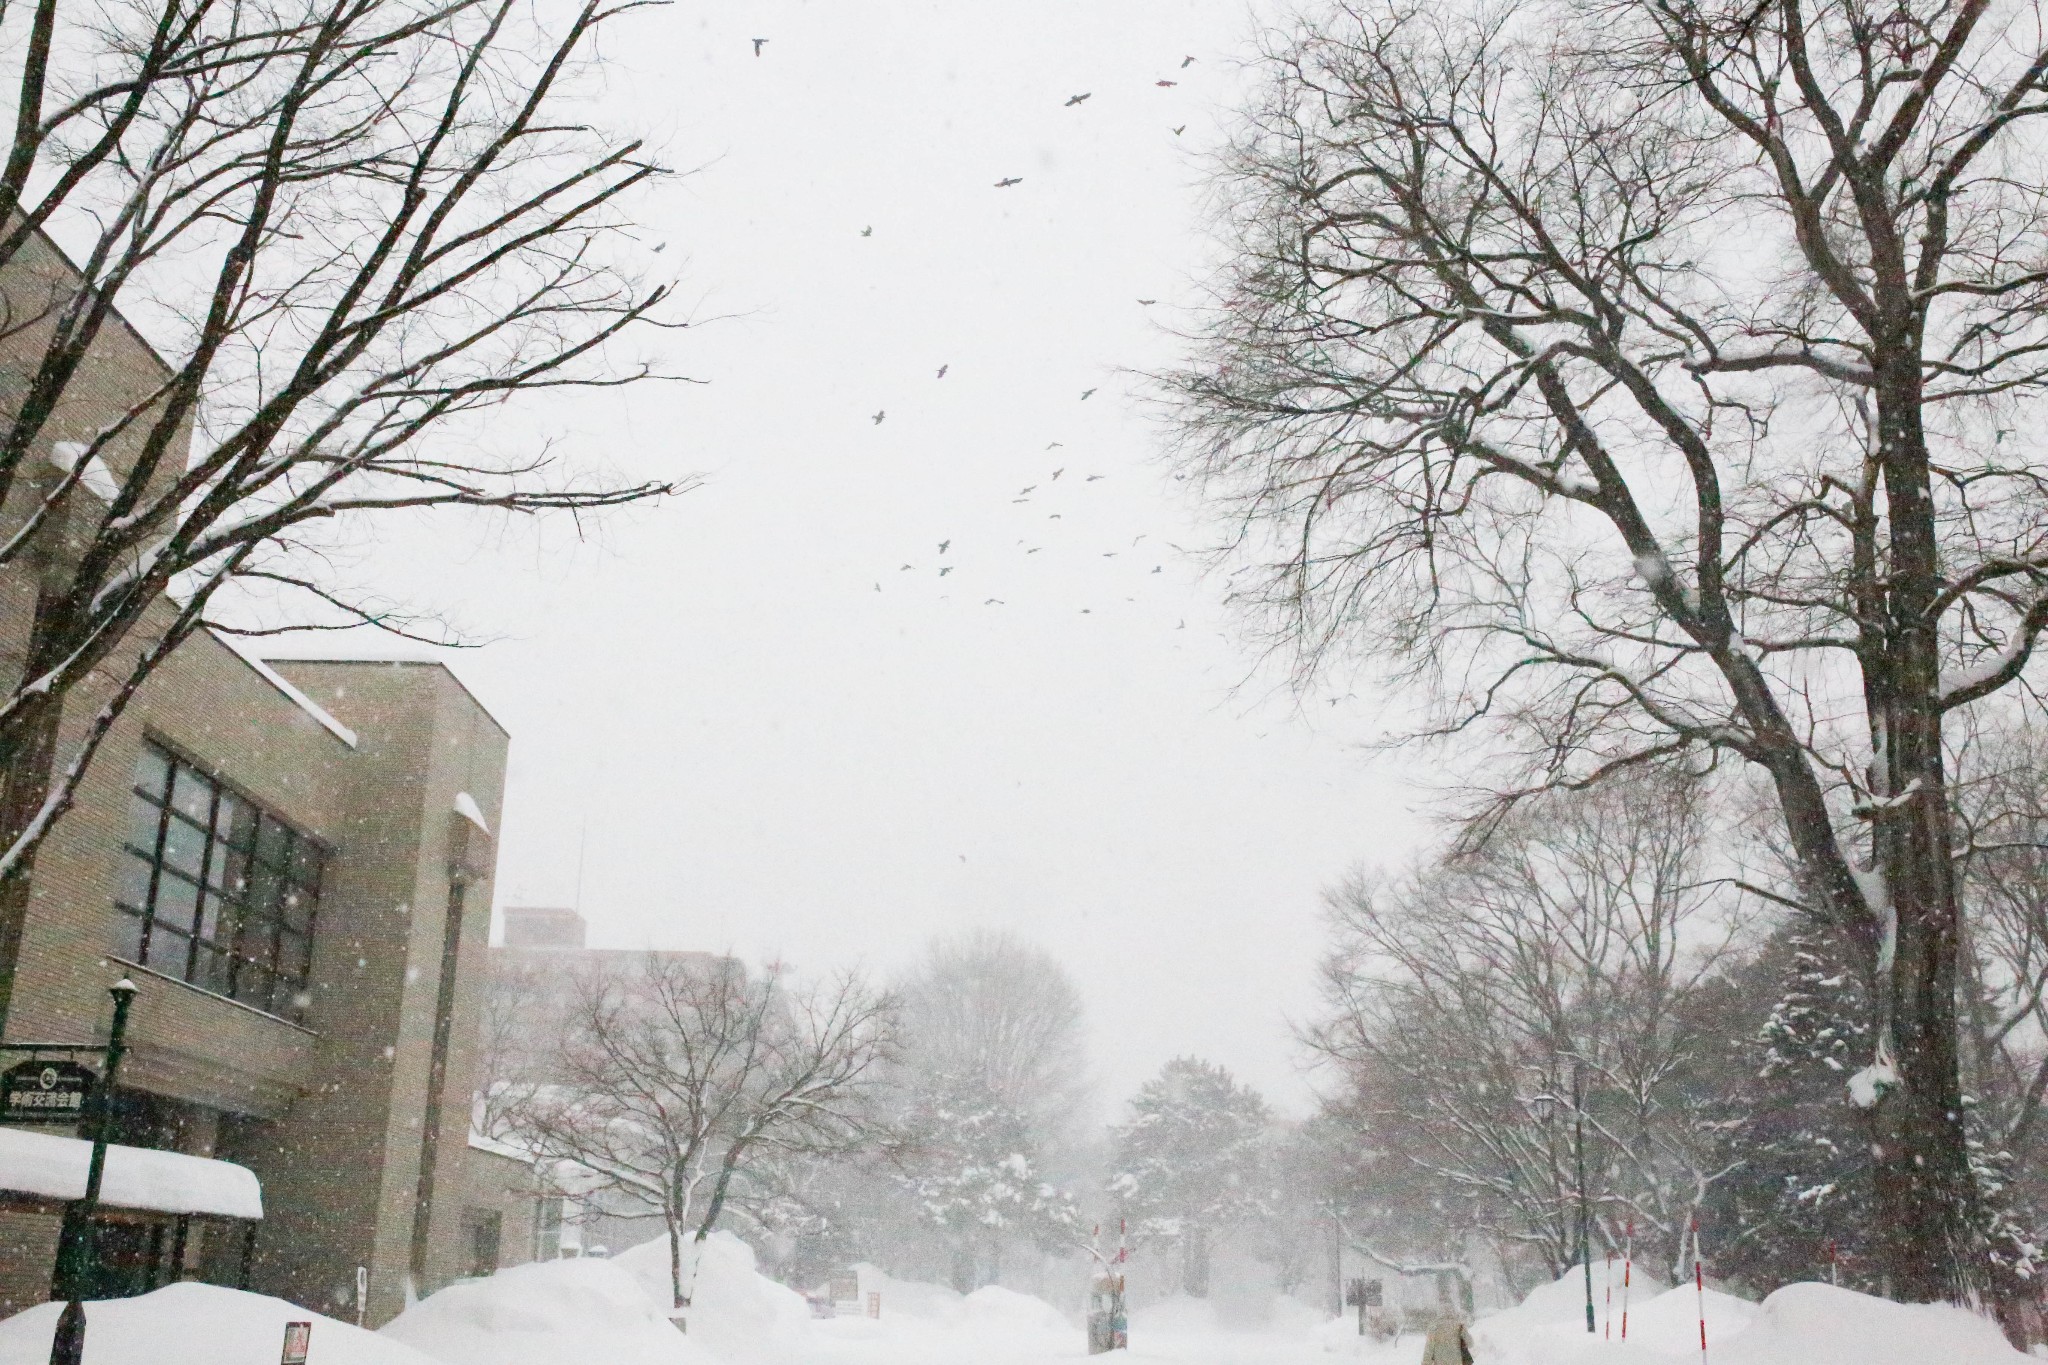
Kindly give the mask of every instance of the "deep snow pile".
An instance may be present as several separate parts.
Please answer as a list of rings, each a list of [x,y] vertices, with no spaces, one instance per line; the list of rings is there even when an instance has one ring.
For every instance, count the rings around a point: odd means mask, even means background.
[[[728,1233],[717,1233],[706,1244],[704,1262],[694,1292],[688,1337],[679,1334],[667,1317],[672,1297],[667,1241],[660,1238],[610,1259],[553,1261],[508,1268],[487,1279],[457,1283],[421,1301],[385,1327],[382,1332],[450,1365],[743,1365],[783,1359],[809,1330],[808,1311],[801,1296],[758,1275],[751,1249]]]
[[[265,1362],[279,1359],[287,1321],[312,1321],[310,1360],[318,1365],[435,1365],[433,1358],[401,1343],[315,1313],[284,1300],[206,1284],[182,1282],[139,1297],[89,1303],[83,1365],[226,1365],[230,1362]],[[48,1365],[52,1336],[62,1305],[47,1302],[0,1322],[0,1365]]]
[[[1819,1283],[1785,1286],[1757,1305],[1708,1289],[1704,1298],[1708,1353],[1713,1365],[2016,1365],[2031,1359],[2008,1346],[1994,1324],[1958,1308],[1942,1305],[1903,1305]],[[1613,1339],[1589,1336],[1584,1329],[1583,1282],[1570,1273],[1555,1283],[1537,1287],[1520,1306],[1481,1319],[1472,1330],[1476,1358],[1484,1365],[1671,1365],[1700,1359],[1701,1298],[1693,1286],[1684,1285],[1658,1293],[1640,1293],[1631,1304],[1626,1342],[1619,1339],[1619,1304],[1608,1323]]]

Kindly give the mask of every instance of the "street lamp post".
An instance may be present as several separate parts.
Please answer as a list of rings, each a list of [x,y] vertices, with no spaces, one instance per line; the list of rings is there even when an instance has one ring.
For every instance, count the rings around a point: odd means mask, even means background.
[[[126,1048],[125,1036],[129,1009],[139,988],[125,977],[109,988],[114,1007],[102,1074],[95,1088],[90,1120],[92,1145],[84,1195],[66,1207],[61,1227],[52,1296],[66,1301],[53,1340],[49,1365],[78,1365],[82,1357],[85,1321],[82,1299],[89,1287],[98,1260],[90,1226],[99,1201],[110,1134],[113,1092]]]

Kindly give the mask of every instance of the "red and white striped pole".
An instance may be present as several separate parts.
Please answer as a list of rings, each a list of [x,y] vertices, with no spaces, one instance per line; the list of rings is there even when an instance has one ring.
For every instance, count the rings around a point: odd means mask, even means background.
[[[1700,1239],[1697,1213],[1691,1219],[1694,1266],[1699,1317],[1699,1330],[1702,1364],[1705,1365],[1707,1358],[1707,1337],[1704,1296],[1703,1270],[1700,1252]]]
[[[1605,1256],[1605,1299],[1603,1311],[1603,1339],[1611,1339],[1612,1332],[1613,1286],[1612,1268],[1614,1259],[1610,1245]]]
[[[1627,1221],[1625,1248],[1622,1309],[1620,1338],[1625,1341],[1628,1334],[1628,1324],[1629,1304],[1632,1273],[1633,1217]]]

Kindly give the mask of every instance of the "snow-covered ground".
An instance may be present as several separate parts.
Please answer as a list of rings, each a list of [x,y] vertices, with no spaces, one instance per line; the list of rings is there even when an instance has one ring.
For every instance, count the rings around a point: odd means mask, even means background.
[[[861,1267],[861,1293],[880,1293],[882,1316],[813,1320],[801,1296],[758,1275],[747,1247],[723,1233],[710,1243],[687,1339],[667,1321],[667,1252],[659,1241],[609,1259],[522,1266],[442,1290],[373,1334],[274,1299],[196,1283],[174,1286],[143,1297],[89,1306],[85,1365],[268,1365],[277,1358],[287,1320],[314,1320],[310,1365],[1042,1365],[1086,1358],[1081,1327],[1068,1313],[1033,1297],[993,1286],[965,1296]],[[1898,1305],[1823,1285],[1802,1283],[1753,1304],[1709,1291],[1706,1304],[1710,1365],[2017,1365],[2030,1359],[2007,1347],[1992,1324],[1954,1308]],[[1423,1347],[1418,1337],[1383,1345],[1359,1339],[1351,1323],[1280,1298],[1265,1325],[1231,1329],[1200,1301],[1172,1300],[1133,1313],[1128,1361],[1210,1365],[1330,1365],[1346,1359],[1373,1365],[1415,1365]],[[1690,1286],[1642,1296],[1631,1306],[1629,1341],[1588,1339],[1575,1281],[1537,1288],[1519,1307],[1483,1319],[1473,1330],[1478,1365],[1686,1365],[1699,1360],[1698,1298]],[[46,1304],[0,1323],[0,1365],[44,1365],[58,1309]]]

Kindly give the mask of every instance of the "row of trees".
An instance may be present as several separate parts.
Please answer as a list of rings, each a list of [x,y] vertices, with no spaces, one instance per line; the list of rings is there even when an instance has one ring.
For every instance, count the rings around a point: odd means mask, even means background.
[[[658,1223],[668,1242],[676,1316],[687,1320],[703,1242],[721,1225],[742,1231],[792,1283],[814,1283],[862,1258],[966,1291],[1071,1258],[1104,1222],[1122,1225],[1132,1246],[1172,1253],[1185,1292],[1207,1294],[1211,1251],[1220,1235],[1242,1231],[1290,1251],[1300,1239],[1273,1226],[1289,1205],[1280,1127],[1259,1096],[1210,1063],[1178,1058],[1142,1087],[1105,1141],[1090,1125],[1080,1002],[1072,984],[1050,956],[1004,935],[974,934],[935,942],[917,968],[887,990],[849,974],[806,984],[779,968],[753,974],[733,960],[704,954],[618,954],[572,977],[517,963],[499,970],[484,1018],[485,1068],[478,1119],[488,1133],[532,1152],[556,1186],[596,1214]]]
[[[1796,864],[1756,815],[1757,794],[1738,781],[1645,770],[1580,793],[1546,794],[1501,819],[1482,845],[1451,848],[1398,877],[1353,877],[1330,893],[1331,948],[1321,974],[1327,1009],[1308,1035],[1330,1075],[1321,1173],[1328,1206],[1356,1248],[1391,1265],[1455,1265],[1465,1274],[1505,1274],[1511,1291],[1611,1252],[1682,1276],[1696,1230],[1712,1271],[1762,1292],[1794,1280],[1831,1279],[1876,1293],[1895,1290],[1879,1191],[1882,1134],[1871,1111],[1872,965],[1848,935],[1798,901]],[[2041,1017],[2048,959],[2048,840],[2038,737],[2023,732],[1979,738],[1959,766],[1960,825],[1971,834],[1957,865],[1963,905],[1964,1129],[1981,1212],[1976,1228],[2004,1300],[2026,1301],[2041,1270],[2035,1230],[2048,1221],[2048,1147],[2039,1124],[2048,1058]],[[1581,1243],[1581,1196],[1592,1217]]]

